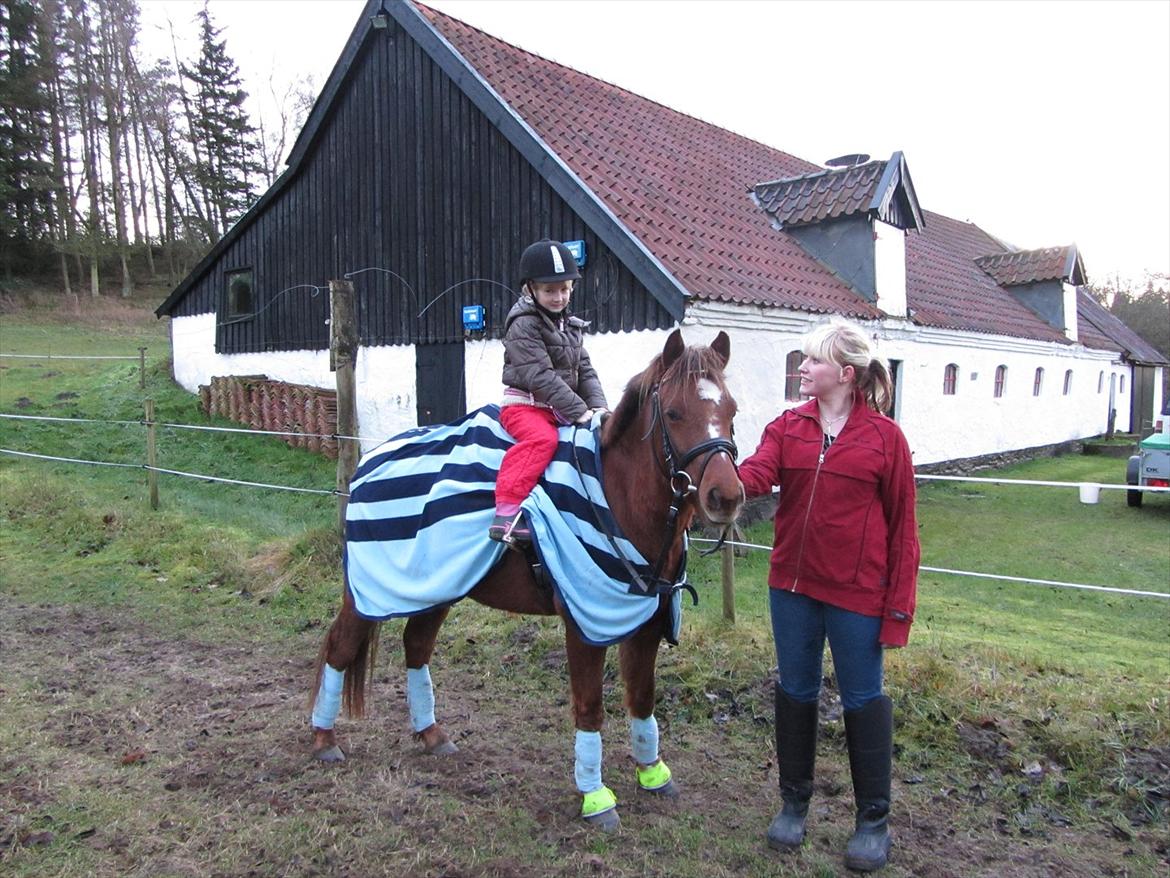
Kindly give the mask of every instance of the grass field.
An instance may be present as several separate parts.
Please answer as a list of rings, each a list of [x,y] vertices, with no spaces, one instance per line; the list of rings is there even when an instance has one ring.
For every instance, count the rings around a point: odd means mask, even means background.
[[[660,655],[659,696],[664,752],[687,792],[678,806],[641,801],[630,787],[619,686],[607,677],[606,779],[622,799],[623,831],[599,838],[576,822],[560,626],[459,604],[444,630],[435,660],[440,710],[457,731],[461,754],[447,764],[420,755],[405,722],[395,624],[386,628],[373,718],[338,727],[353,758],[333,769],[311,763],[303,713],[312,659],[339,597],[335,499],[163,476],[160,510],[151,512],[142,469],[86,466],[0,455],[0,843],[0,871],[13,875],[833,875],[843,871],[839,851],[850,828],[849,786],[839,709],[829,686],[810,838],[801,854],[780,858],[761,843],[776,801],[770,738],[771,641],[766,616],[766,551],[736,561],[736,623],[721,619],[718,558],[692,560],[691,577],[703,600],[685,615],[682,645]],[[1170,600],[926,573],[920,579],[918,612],[909,648],[888,653],[887,673],[898,716],[892,875],[1165,875],[1170,767]],[[0,359],[0,413],[71,418],[74,423],[0,419],[0,448],[136,465],[144,460],[143,395],[153,397],[160,422],[206,424],[196,399],[171,383],[164,327],[125,307],[76,317],[35,310],[0,315],[0,353],[135,355],[148,346],[147,389],[138,389],[137,362]],[[1123,491],[1103,491],[1098,505],[1080,504],[1075,489],[928,482],[919,488],[925,566],[1170,593],[1170,496],[1148,495],[1141,510],[1126,508]],[[158,463],[165,468],[265,483],[328,489],[334,481],[333,463],[267,438],[161,428]],[[1036,461],[996,473],[1015,478],[1121,483],[1124,460],[1081,456]],[[749,528],[747,542],[769,544],[770,524]]]

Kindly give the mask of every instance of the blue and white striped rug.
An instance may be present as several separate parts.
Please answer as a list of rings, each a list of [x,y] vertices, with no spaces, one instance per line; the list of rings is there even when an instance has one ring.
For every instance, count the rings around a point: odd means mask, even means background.
[[[376,620],[416,614],[460,600],[500,561],[506,548],[486,535],[494,514],[494,485],[499,466],[513,439],[499,423],[499,407],[492,405],[472,412],[457,422],[403,432],[363,456],[352,480],[346,518],[346,571],[348,585],[360,616]],[[643,595],[597,525],[600,518],[640,577],[650,581],[651,566],[621,533],[602,492],[597,421],[591,427],[561,427],[558,450],[543,479],[523,504],[539,555],[580,636],[589,644],[606,645],[623,640],[654,615],[659,601]],[[676,640],[681,604],[677,589],[671,602]]]

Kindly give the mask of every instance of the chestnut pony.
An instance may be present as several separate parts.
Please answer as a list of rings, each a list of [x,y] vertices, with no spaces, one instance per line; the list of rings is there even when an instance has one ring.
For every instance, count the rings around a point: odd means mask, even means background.
[[[670,771],[659,757],[655,702],[655,663],[660,642],[669,630],[671,584],[681,577],[684,560],[684,532],[695,517],[707,525],[726,526],[737,517],[745,496],[735,467],[732,423],[737,405],[724,384],[723,371],[730,357],[730,339],[721,331],[709,347],[686,347],[677,329],[647,368],[629,382],[617,407],[604,423],[601,435],[603,487],[607,502],[623,534],[647,560],[656,561],[654,588],[657,612],[620,643],[620,666],[631,730],[631,742],[640,788],[668,796],[678,795]],[[563,617],[570,682],[572,714],[576,728],[574,776],[582,798],[582,817],[606,830],[619,825],[614,794],[601,783],[602,678],[607,647],[584,643],[553,590],[538,583],[523,554],[510,551],[467,595],[490,607],[522,614],[559,615]],[[323,643],[317,665],[317,688],[313,697],[313,752],[322,761],[344,760],[332,726],[343,702],[349,716],[361,716],[377,646],[379,623],[358,616],[348,587],[341,608]],[[445,606],[407,618],[403,635],[412,723],[427,752],[440,755],[456,751],[447,731],[433,718],[434,700],[428,668],[438,632],[450,609]]]

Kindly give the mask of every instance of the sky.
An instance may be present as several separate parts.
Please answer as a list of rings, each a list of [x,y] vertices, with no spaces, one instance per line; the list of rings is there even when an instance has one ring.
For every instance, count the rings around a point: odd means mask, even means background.
[[[817,164],[847,153],[867,153],[876,159],[903,151],[923,208],[977,224],[991,234],[1021,249],[1077,243],[1091,281],[1144,288],[1146,273],[1170,274],[1170,0],[862,0],[720,0],[433,0],[429,5],[520,47]],[[308,73],[322,87],[364,7],[362,0],[209,0],[209,8],[251,93],[267,93],[269,79],[281,84]],[[195,45],[194,17],[203,0],[141,0],[143,49],[170,56],[169,19],[182,45]]]

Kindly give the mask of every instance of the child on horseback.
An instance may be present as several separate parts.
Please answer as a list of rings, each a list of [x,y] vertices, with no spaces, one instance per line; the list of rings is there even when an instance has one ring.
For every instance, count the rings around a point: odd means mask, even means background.
[[[568,308],[574,283],[581,276],[571,251],[562,243],[546,239],[527,246],[520,259],[521,296],[505,320],[503,381],[505,385],[500,416],[501,425],[518,441],[506,452],[497,477],[495,518],[489,529],[490,538],[510,544],[530,541],[531,534],[522,517],[519,507],[540,479],[556,451],[558,425],[587,424],[596,412],[608,410],[605,395],[581,339],[588,323],[569,314]]]

